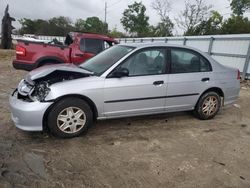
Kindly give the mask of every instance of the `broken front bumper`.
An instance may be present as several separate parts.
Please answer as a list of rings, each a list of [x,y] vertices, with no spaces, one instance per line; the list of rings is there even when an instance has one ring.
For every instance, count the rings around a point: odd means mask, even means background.
[[[9,101],[11,109],[11,116],[14,123],[17,128],[27,131],[42,131],[43,129],[43,118],[45,113],[48,108],[52,103],[53,102],[38,102],[40,101],[31,102],[20,99],[17,98],[17,91],[16,91],[9,97]]]

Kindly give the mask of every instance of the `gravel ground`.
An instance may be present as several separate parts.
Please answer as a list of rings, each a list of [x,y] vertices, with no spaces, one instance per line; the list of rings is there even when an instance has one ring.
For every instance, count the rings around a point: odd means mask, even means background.
[[[249,111],[250,101],[250,91],[249,82],[243,82],[239,100],[233,105],[225,107],[213,120],[205,121],[196,120],[189,112],[166,114],[162,115],[111,120],[97,122],[89,131],[87,135],[72,139],[58,139],[47,133],[29,133],[16,129],[10,118],[10,112],[8,104],[8,96],[26,72],[14,70],[11,64],[15,51],[6,51],[0,50],[0,100],[1,104],[0,113],[0,187],[75,187],[185,187],[250,187],[250,115]]]

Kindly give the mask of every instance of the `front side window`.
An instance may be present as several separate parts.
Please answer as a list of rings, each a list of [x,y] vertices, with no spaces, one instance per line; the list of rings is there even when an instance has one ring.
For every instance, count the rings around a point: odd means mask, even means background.
[[[182,73],[201,72],[206,72],[211,71],[211,67],[209,62],[205,58],[200,55],[189,50],[181,49],[171,49],[171,73]]]
[[[163,49],[147,49],[149,50],[144,50],[140,52],[135,54],[130,57],[119,67],[124,68],[125,68],[129,70],[129,76],[135,76],[150,75],[161,74],[165,73],[166,66],[165,55],[165,50]]]
[[[98,39],[84,38],[86,39],[81,39],[80,44],[80,50],[84,52],[96,54],[100,53],[103,49],[103,44],[104,46],[103,40]]]

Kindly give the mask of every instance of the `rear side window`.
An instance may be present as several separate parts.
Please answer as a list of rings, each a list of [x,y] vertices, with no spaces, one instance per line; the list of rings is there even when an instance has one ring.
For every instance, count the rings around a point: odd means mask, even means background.
[[[205,58],[198,54],[189,50],[183,49],[171,49],[171,73],[182,73],[201,72],[206,72],[211,71],[211,66],[209,62]]]
[[[103,51],[103,40],[97,39],[91,39],[85,38],[87,39],[81,39],[80,44],[80,50],[84,52],[96,54],[101,53],[99,52]]]

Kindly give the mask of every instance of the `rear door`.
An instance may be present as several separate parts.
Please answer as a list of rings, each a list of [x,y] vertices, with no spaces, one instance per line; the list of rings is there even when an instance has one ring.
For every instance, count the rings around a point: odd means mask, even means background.
[[[118,67],[127,68],[129,71],[129,76],[120,78],[106,78],[105,82],[104,93],[104,115],[107,117],[117,117],[139,115],[144,114],[165,112],[166,89],[167,89],[168,76],[166,73],[166,52],[165,48],[148,48],[133,54],[128,58]]]
[[[208,60],[200,54],[192,50],[181,48],[169,48],[169,54],[171,62],[170,67],[170,71],[168,84],[166,105],[168,111],[178,111],[189,110],[193,108],[197,101],[201,93],[207,89],[211,84],[212,79],[213,81],[212,74],[212,69],[210,64]]]

